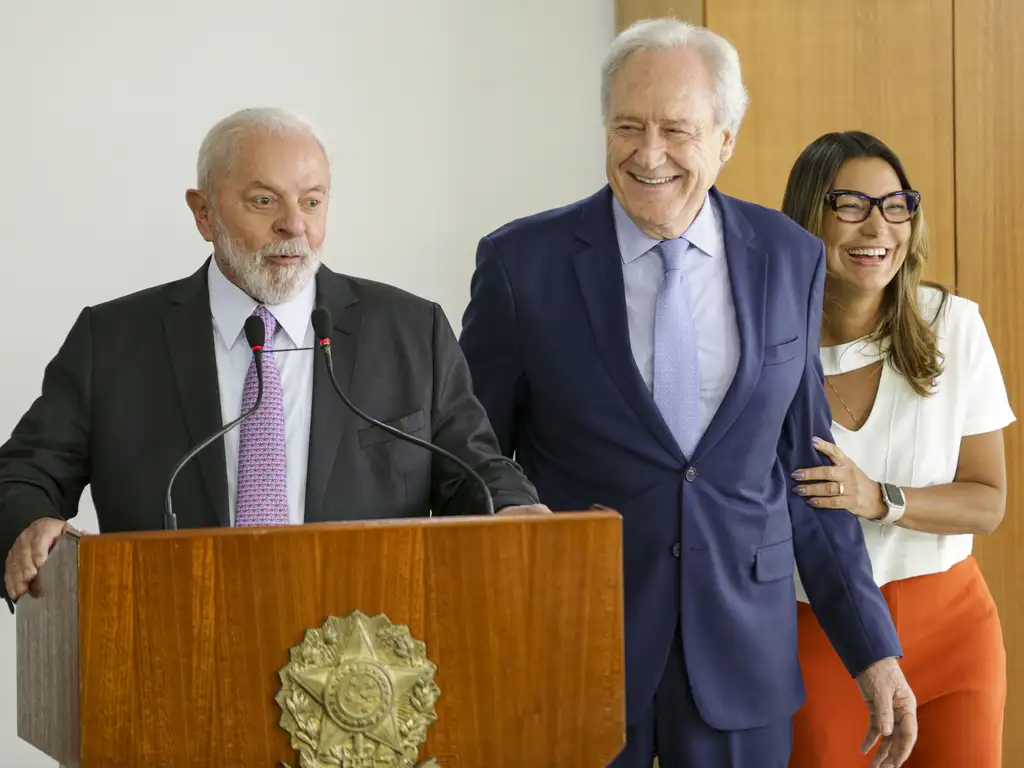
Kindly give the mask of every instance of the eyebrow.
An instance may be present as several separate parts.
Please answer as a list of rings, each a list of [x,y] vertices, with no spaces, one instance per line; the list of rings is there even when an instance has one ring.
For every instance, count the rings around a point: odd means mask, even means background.
[[[893,195],[903,193],[908,193],[912,190],[903,189],[901,188],[875,196],[876,195],[871,195],[866,192],[848,187],[835,187],[829,192],[840,194],[856,194],[866,197],[880,199]]]
[[[256,188],[260,188],[272,191],[280,195],[280,191],[273,185],[257,179],[247,185],[246,190],[250,190]],[[319,184],[305,190],[304,193],[319,192],[317,193],[326,194],[326,187]]]
[[[694,127],[696,122],[688,118],[664,118],[653,121],[659,124],[686,127]],[[632,115],[624,114],[616,114],[611,118],[610,122],[632,122],[643,123],[647,122],[644,118]]]

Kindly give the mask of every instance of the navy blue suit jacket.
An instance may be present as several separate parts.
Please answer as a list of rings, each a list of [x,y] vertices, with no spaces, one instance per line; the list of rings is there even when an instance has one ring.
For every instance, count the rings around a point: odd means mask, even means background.
[[[475,391],[488,413],[504,452],[520,461],[543,501],[556,510],[584,509],[598,503],[620,511],[623,520],[627,717],[631,723],[651,703],[680,618],[683,650],[696,705],[707,724],[726,731],[761,726],[793,714],[803,702],[804,690],[798,662],[794,565],[798,565],[813,609],[852,676],[882,658],[902,655],[890,613],[875,584],[858,520],[847,511],[818,511],[791,492],[793,469],[827,463],[810,442],[815,435],[831,440],[831,414],[823,388],[819,341],[825,266],[823,244],[780,213],[712,192],[721,207],[728,264],[741,339],[741,356],[733,382],[690,462],[682,455],[638,371],[630,348],[621,261],[613,222],[609,187],[585,200],[506,225],[481,240],[461,341],[472,371]]]

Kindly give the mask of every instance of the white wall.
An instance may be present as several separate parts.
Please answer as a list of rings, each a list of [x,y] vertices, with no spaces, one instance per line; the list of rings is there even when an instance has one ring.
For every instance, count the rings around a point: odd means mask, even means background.
[[[37,394],[43,367],[56,350],[81,307],[190,274],[208,254],[184,206],[184,190],[194,183],[194,156],[205,131],[219,118],[243,106],[274,105],[292,109],[314,122],[331,151],[335,182],[325,262],[334,269],[390,282],[441,302],[457,331],[466,301],[477,239],[513,217],[577,200],[603,184],[603,140],[599,122],[598,73],[601,57],[614,32],[614,0],[305,0],[177,0],[161,3],[109,0],[30,3],[1,0],[0,5],[0,333],[4,347],[0,375],[0,441]],[[52,767],[53,763],[16,737],[14,620],[0,615],[0,764],[22,768]],[[87,499],[75,524],[95,532],[96,518]]]

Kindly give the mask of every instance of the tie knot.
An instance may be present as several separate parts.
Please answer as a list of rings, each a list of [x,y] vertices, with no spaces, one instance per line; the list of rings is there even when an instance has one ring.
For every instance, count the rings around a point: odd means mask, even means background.
[[[689,246],[689,242],[683,237],[662,241],[659,245],[662,255],[664,266],[666,272],[682,270],[683,257]]]
[[[264,321],[265,331],[264,349],[273,350],[273,341],[277,328],[278,323],[273,314],[264,306],[259,306],[252,314]]]

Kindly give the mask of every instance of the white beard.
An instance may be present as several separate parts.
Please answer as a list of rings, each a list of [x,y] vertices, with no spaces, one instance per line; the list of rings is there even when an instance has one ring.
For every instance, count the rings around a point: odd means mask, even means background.
[[[246,250],[244,246],[232,239],[219,220],[215,219],[213,223],[217,234],[214,257],[225,276],[255,300],[270,306],[278,305],[292,298],[300,292],[315,275],[321,263],[321,249],[314,249],[303,239],[296,239],[270,244],[254,252]],[[276,255],[297,255],[302,256],[298,263],[287,266],[267,263],[267,257]]]

